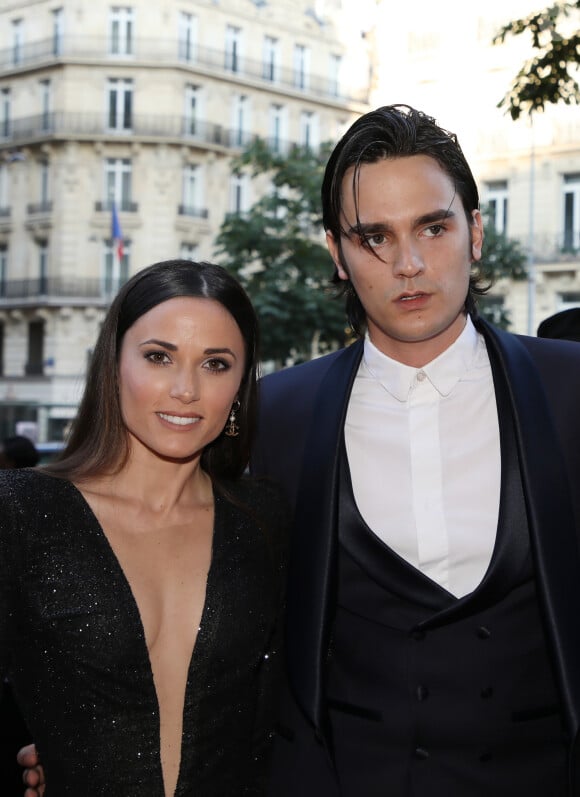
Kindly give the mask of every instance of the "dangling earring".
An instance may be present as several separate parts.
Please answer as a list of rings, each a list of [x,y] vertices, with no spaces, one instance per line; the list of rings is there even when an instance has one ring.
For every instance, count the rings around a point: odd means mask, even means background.
[[[241,405],[239,400],[236,399],[233,403],[230,412],[229,418],[225,428],[225,435],[229,437],[237,437],[239,434],[239,427],[237,421],[236,413],[240,408]]]

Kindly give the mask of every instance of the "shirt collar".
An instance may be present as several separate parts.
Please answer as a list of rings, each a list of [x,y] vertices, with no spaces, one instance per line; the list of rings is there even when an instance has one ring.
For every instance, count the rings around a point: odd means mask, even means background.
[[[421,368],[412,367],[401,363],[387,356],[374,346],[367,334],[364,343],[363,365],[371,376],[378,380],[388,392],[401,402],[406,401],[419,373],[425,374],[429,381],[441,396],[447,396],[470,368],[474,366],[482,340],[468,315],[464,329],[452,345],[432,361]]]

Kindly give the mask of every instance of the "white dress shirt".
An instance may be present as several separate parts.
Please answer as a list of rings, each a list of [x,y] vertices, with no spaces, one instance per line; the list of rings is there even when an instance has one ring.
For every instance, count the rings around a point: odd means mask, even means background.
[[[383,354],[366,337],[363,356],[354,384],[348,408],[345,429],[346,446],[356,505],[369,528],[399,555],[455,596],[460,597],[474,590],[481,581],[490,563],[496,537],[499,504],[501,467],[498,420],[491,369],[485,344],[468,317],[464,330],[452,346],[430,363],[420,369],[404,365]]]

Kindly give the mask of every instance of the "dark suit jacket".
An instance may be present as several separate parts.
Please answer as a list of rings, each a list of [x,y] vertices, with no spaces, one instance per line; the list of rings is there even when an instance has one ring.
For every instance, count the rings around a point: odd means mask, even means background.
[[[490,356],[496,391],[503,391],[511,409],[520,459],[532,549],[548,644],[554,664],[570,741],[570,794],[580,794],[580,347],[577,343],[517,336],[496,329],[480,319],[475,324],[484,336]],[[327,656],[335,598],[334,588],[337,553],[337,502],[339,453],[349,396],[363,351],[362,340],[349,347],[314,361],[273,374],[262,381],[259,431],[252,462],[253,471],[273,478],[284,487],[295,509],[288,595],[287,660],[289,680],[297,702],[318,738],[325,739],[324,663]]]

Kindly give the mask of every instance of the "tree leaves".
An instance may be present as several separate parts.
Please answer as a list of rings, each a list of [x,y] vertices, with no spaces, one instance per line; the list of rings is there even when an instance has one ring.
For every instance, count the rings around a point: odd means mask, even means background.
[[[514,20],[503,26],[493,39],[494,44],[504,43],[510,35],[517,36],[526,33],[530,34],[533,49],[539,52],[526,61],[516,76],[510,89],[499,103],[497,107],[506,107],[513,120],[517,120],[525,111],[531,116],[534,112],[543,111],[546,105],[561,102],[571,104],[580,102],[580,87],[574,75],[580,61],[580,31],[576,31],[565,37],[560,30],[565,18],[575,15],[580,8],[580,0],[575,2],[557,3],[523,18]]]
[[[322,238],[322,224],[319,192],[330,146],[323,147],[316,154],[311,149],[294,146],[286,156],[273,152],[265,141],[256,138],[232,163],[233,173],[247,172],[252,178],[265,177],[271,182],[272,190],[261,197],[246,214],[229,214],[223,222],[216,243],[220,262],[240,279],[253,302],[260,321],[262,336],[262,358],[282,364],[289,360],[296,361],[339,347],[345,341],[345,320],[343,303],[333,298],[330,283],[334,267]]]

